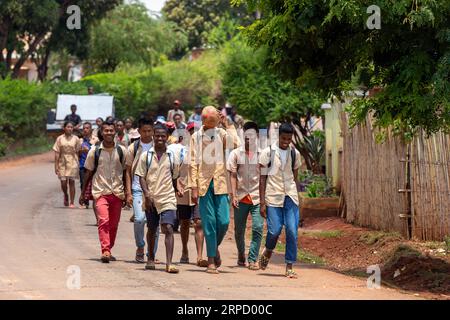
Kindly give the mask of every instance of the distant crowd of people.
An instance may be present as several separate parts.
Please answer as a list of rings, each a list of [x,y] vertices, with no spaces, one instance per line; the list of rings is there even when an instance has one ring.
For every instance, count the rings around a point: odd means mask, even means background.
[[[174,232],[180,228],[182,247],[180,263],[190,263],[188,245],[190,227],[194,227],[197,256],[195,265],[206,268],[207,273],[217,274],[222,262],[219,247],[227,231],[230,220],[230,205],[234,211],[235,238],[238,255],[237,265],[254,270],[266,269],[283,227],[286,227],[286,277],[297,278],[293,265],[297,258],[297,246],[299,215],[299,202],[297,190],[298,171],[301,165],[299,152],[291,145],[294,131],[293,127],[287,123],[280,124],[277,142],[263,149],[259,148],[259,127],[254,121],[245,122],[234,107],[226,106],[222,108],[196,106],[187,121],[180,102],[176,100],[166,116],[159,116],[154,120],[147,115],[140,118],[136,124],[132,116],[123,120],[110,117],[96,119],[96,128],[89,122],[82,122],[75,105],[71,106],[71,114],[67,115],[63,127],[64,133],[56,139],[53,149],[55,153],[55,172],[60,181],[65,206],[75,208],[75,181],[80,179],[81,193],[79,199],[80,208],[88,209],[91,200],[97,224],[101,250],[101,262],[108,263],[117,259],[111,254],[114,246],[122,209],[128,207],[133,209],[134,234],[136,247],[135,262],[145,263],[145,269],[154,270],[157,262],[156,256],[160,231],[165,235],[166,261],[166,272],[178,273],[179,269],[173,262]],[[252,238],[247,258],[245,251],[245,237],[248,215],[252,215]],[[260,253],[265,219],[268,231],[264,251]],[[205,241],[207,260],[202,253]],[[81,139],[76,135],[74,131],[81,131]]]

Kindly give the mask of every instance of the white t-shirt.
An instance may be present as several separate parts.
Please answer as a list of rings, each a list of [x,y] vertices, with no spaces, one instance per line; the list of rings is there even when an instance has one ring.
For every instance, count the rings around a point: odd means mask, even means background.
[[[282,166],[283,170],[284,169],[287,161],[288,153],[289,149],[284,150],[280,148],[278,148],[280,155]]]
[[[133,179],[132,188],[134,190],[142,190],[141,187],[139,177],[140,176],[134,175]],[[142,153],[148,152],[153,145],[153,143],[151,142],[147,144],[145,144],[141,142],[140,145],[142,149]]]

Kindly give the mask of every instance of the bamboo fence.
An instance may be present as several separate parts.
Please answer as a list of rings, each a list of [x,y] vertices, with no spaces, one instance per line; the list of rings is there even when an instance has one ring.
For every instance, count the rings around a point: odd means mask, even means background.
[[[358,225],[386,231],[396,231],[406,237],[412,236],[417,239],[442,241],[445,236],[450,234],[450,136],[440,133],[428,138],[422,132],[410,143],[406,143],[389,132],[384,143],[377,143],[375,137],[377,132],[372,126],[371,118],[367,118],[365,123],[349,129],[347,115],[343,112],[341,116],[341,126],[344,143],[343,148],[343,158],[341,163],[343,200],[343,214],[347,221]]]

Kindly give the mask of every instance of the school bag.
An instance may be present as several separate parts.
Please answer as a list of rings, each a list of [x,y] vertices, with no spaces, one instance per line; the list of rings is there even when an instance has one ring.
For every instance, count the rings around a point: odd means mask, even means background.
[[[147,153],[147,173],[151,166],[153,159],[154,153],[156,152],[149,150]],[[174,175],[174,164],[172,158],[173,155],[171,151],[170,151],[168,152],[167,152],[169,159],[171,173],[172,179]]]
[[[95,149],[94,164],[94,175],[97,170],[99,164],[99,160],[101,152],[102,149],[101,149],[99,145],[97,145]],[[115,149],[116,149],[119,156],[120,162],[123,165],[124,154],[122,148],[118,145],[116,145]]]
[[[290,147],[291,161],[292,172],[294,173],[294,171],[296,160],[296,155],[295,148]],[[270,146],[270,159],[268,165],[268,171],[270,171],[272,163],[274,159],[275,155],[275,150],[272,149],[272,146]]]

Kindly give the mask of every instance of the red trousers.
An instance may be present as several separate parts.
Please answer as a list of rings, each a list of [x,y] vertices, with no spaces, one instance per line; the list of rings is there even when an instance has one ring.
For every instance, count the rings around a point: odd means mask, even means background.
[[[114,245],[118,229],[120,218],[122,206],[122,200],[114,195],[101,196],[101,197],[97,199],[96,204],[97,213],[98,217],[98,230],[102,253],[106,252],[110,252]]]

